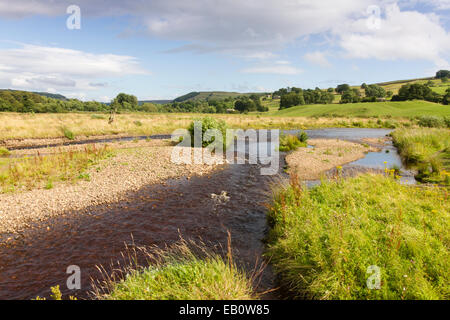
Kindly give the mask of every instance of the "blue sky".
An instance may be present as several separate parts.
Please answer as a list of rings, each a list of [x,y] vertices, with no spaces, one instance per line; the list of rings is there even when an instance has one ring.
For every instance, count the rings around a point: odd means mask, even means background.
[[[216,90],[246,92],[267,92],[288,86],[308,88],[321,87],[334,87],[340,83],[360,84],[433,75],[439,69],[449,69],[450,53],[450,0],[397,1],[385,0],[343,0],[337,1],[277,0],[250,0],[245,2],[236,0],[169,0],[137,1],[94,0],[62,1],[42,0],[29,1],[21,0],[11,1],[0,0],[0,88],[55,92],[84,100],[108,101],[120,92],[135,94],[140,100],[174,98],[187,92]],[[66,21],[70,15],[66,13],[67,6],[76,4],[81,9],[81,28],[73,31],[67,28]]]

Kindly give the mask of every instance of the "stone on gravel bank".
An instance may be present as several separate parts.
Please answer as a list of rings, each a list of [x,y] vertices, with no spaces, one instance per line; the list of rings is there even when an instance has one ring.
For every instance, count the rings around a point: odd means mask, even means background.
[[[314,146],[314,148],[300,148],[293,152],[288,154],[286,158],[290,173],[296,173],[299,179],[304,180],[314,180],[319,179],[321,174],[324,172],[347,163],[355,161],[364,157],[367,152],[378,150],[374,147],[337,139],[310,139],[307,144]]]
[[[79,181],[75,184],[59,183],[49,190],[41,189],[9,194],[0,194],[0,233],[17,233],[29,227],[36,222],[43,221],[51,217],[63,214],[68,211],[84,209],[90,206],[114,202],[125,199],[127,192],[135,191],[148,184],[161,183],[166,180],[172,178],[189,177],[193,175],[203,175],[209,173],[218,168],[219,165],[211,165],[201,164],[183,165],[172,163],[171,158],[172,148],[167,141],[141,141],[134,142],[107,144],[117,150],[116,156],[103,161],[89,170],[90,181]],[[46,149],[45,152],[51,153],[56,150]],[[67,151],[68,147],[62,147]],[[80,146],[74,148],[85,148]]]

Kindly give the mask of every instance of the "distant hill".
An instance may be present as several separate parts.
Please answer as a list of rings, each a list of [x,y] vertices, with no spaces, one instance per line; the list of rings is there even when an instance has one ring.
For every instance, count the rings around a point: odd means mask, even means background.
[[[7,91],[20,92],[20,91],[24,92],[28,92],[42,96],[65,101],[69,100],[66,97],[60,94],[56,94],[44,92],[38,92],[22,90],[4,89],[0,89],[0,91]]]
[[[264,95],[264,93],[241,93],[235,92],[215,91],[206,91],[202,92],[191,92],[189,93],[179,97],[173,100],[174,102],[195,101],[204,101],[217,99],[218,100],[222,100],[228,98],[236,98],[240,96],[248,96],[254,94],[260,95]]]
[[[143,101],[138,101],[139,105],[141,105],[145,103],[161,104],[165,104],[170,103],[174,100],[141,100]]]
[[[65,100],[63,101],[69,100],[66,97],[60,94],[55,94],[44,92],[31,92],[42,96],[43,96],[59,100]]]

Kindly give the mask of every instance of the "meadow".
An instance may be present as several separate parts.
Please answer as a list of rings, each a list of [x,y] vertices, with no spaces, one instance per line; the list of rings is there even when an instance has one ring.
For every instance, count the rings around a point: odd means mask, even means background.
[[[277,102],[271,100],[264,103],[270,105],[270,110],[266,113],[234,114],[207,114],[217,119],[224,120],[231,128],[259,128],[302,129],[326,127],[349,127],[390,128],[405,126],[413,126],[418,123],[413,118],[426,115],[431,115],[441,117],[450,117],[450,106],[446,106],[423,101],[390,102],[343,104],[314,105],[298,106],[278,111]],[[50,114],[0,113],[0,140],[35,138],[59,138],[74,139],[81,137],[108,135],[138,135],[169,134],[179,128],[187,128],[192,120],[206,116],[205,114],[185,113],[135,113],[119,113],[112,124],[108,124],[108,115],[99,113],[68,113]]]
[[[356,117],[361,118],[382,117],[406,118],[430,115],[440,116],[442,117],[446,116],[450,117],[450,106],[446,106],[426,101],[406,101],[402,102],[385,102],[363,103],[340,104],[309,105],[292,107],[271,113],[272,116],[279,117],[341,117]]]

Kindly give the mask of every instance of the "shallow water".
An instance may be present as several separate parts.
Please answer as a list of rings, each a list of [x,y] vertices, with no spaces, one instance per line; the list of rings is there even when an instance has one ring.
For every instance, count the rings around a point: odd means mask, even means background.
[[[162,246],[178,241],[181,234],[184,239],[202,240],[212,248],[226,248],[227,230],[231,231],[232,245],[236,261],[250,271],[254,268],[256,261],[260,261],[264,247],[263,240],[267,233],[266,215],[267,205],[272,199],[271,188],[287,177],[283,172],[284,160],[280,159],[279,174],[274,176],[260,176],[260,165],[228,165],[224,169],[205,176],[188,179],[170,180],[163,184],[146,186],[137,192],[130,193],[126,201],[91,207],[80,212],[74,212],[39,224],[15,239],[5,242],[8,235],[0,235],[0,299],[28,299],[38,296],[48,296],[50,287],[59,284],[63,293],[86,298],[90,289],[90,278],[99,279],[100,275],[95,266],[100,265],[107,267],[113,261],[121,260],[120,252],[124,249],[124,243],[130,244],[133,237],[135,246],[154,245]],[[390,130],[364,129],[343,129],[325,129],[321,130],[309,130],[308,134],[313,138],[323,137],[356,140],[366,137],[384,137]],[[354,168],[360,167],[368,169],[377,167],[385,161],[398,165],[398,156],[392,146],[387,146],[391,152],[369,153],[367,157],[347,166]],[[77,265],[81,268],[82,290],[74,292],[66,289],[66,268],[70,265]],[[275,278],[269,266],[263,273],[259,289],[266,290],[276,285]],[[230,198],[227,203],[218,203],[212,199],[211,194],[219,194],[225,190]],[[276,292],[267,298],[277,298]],[[267,146],[253,140],[261,147]]]

